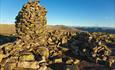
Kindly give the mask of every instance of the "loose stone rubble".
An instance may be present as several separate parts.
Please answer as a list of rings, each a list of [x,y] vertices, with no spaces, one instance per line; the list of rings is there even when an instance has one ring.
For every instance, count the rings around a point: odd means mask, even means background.
[[[110,59],[111,50],[105,45],[105,42],[111,41],[109,39],[105,39],[104,36],[94,33],[85,32],[79,31],[74,31],[60,30],[56,29],[54,30],[48,31],[47,26],[47,22],[46,17],[45,17],[47,12],[45,8],[39,5],[39,1],[35,0],[35,1],[30,0],[29,2],[25,4],[19,13],[16,18],[16,26],[17,40],[13,43],[8,43],[1,46],[0,47],[0,66],[1,70],[24,70],[28,69],[33,70],[56,70],[56,67],[58,68],[58,70],[74,70],[78,69],[77,65],[83,60],[89,61],[102,64],[104,61],[104,64],[111,67],[112,63],[114,63],[115,62],[112,58]],[[63,68],[58,67],[58,65],[56,66],[55,65],[57,64],[61,65],[62,67]],[[54,65],[54,67],[52,67],[53,65]]]

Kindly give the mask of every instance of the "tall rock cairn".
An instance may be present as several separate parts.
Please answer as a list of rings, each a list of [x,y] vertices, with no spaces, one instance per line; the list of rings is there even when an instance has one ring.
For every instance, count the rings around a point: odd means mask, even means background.
[[[45,8],[41,6],[40,5],[38,0],[33,1],[31,0],[26,4],[25,4],[21,10],[18,14],[16,18],[15,27],[16,25],[16,31],[18,39],[20,39],[26,44],[30,44],[31,46],[35,46],[35,45],[39,46],[40,44],[44,44],[45,39],[43,38],[45,38],[46,28],[47,21],[46,18],[46,14],[47,12]]]

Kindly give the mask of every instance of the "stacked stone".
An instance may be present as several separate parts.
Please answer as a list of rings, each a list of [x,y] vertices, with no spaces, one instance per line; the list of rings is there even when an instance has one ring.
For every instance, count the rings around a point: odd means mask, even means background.
[[[16,31],[17,35],[19,38],[20,39],[24,41],[24,43],[30,44],[33,43],[38,45],[42,43],[43,45],[45,40],[42,38],[45,38],[46,28],[46,22],[47,24],[46,18],[45,16],[47,11],[46,10],[46,9],[38,4],[40,2],[36,1],[31,1],[29,2],[23,6],[23,7],[19,13],[16,18],[16,23],[15,21],[16,25]]]
[[[47,59],[49,55],[49,51],[48,49],[44,47],[45,43],[46,27],[46,22],[47,24],[46,18],[46,16],[45,18],[47,12],[46,9],[38,4],[40,2],[36,0],[37,1],[31,1],[24,5],[23,7],[16,18],[16,29],[17,35],[19,38],[17,42],[16,41],[16,45],[23,44],[19,47],[23,48],[20,52],[18,49],[19,53],[20,58],[19,56],[18,58],[19,60],[18,64],[19,63],[17,67],[22,68],[27,68],[25,67],[33,69],[46,70],[47,68],[46,63],[46,59]],[[21,52],[23,53],[20,53]]]
[[[44,7],[40,6],[38,1],[31,1],[29,2],[23,6],[23,7],[16,18],[16,30],[17,36],[18,38],[16,42],[3,45],[0,48],[0,69],[7,70],[18,70],[31,69],[46,70],[47,68],[46,63],[46,59],[47,59],[49,55],[49,50],[43,46],[46,44],[44,43],[45,39],[46,27],[46,18],[45,16],[47,11],[46,11]],[[42,45],[43,47],[40,46]]]
[[[0,69],[3,70],[23,70],[28,69],[37,70],[35,69],[41,70],[45,70],[47,69],[46,58],[48,58],[49,52],[47,48],[43,47],[38,47],[38,48],[31,51],[32,50],[29,50],[22,48],[24,46],[20,47],[19,44],[12,43],[8,43],[6,44],[2,46],[1,45],[0,52]]]
[[[97,40],[101,40],[103,44],[104,43],[112,43],[113,42],[114,44],[115,40],[115,34],[102,33],[98,32],[94,32],[92,33],[91,33],[93,37],[97,39]]]
[[[111,51],[109,47],[102,41],[105,41],[101,39],[103,39],[103,37],[99,37],[101,38],[99,39],[98,40],[99,36],[95,34],[97,36],[95,37],[94,38],[94,34],[87,32],[82,32],[84,31],[78,32],[67,31],[59,30],[55,30],[51,32],[48,32],[47,41],[47,48],[48,48],[50,52],[49,53],[49,58],[51,58],[50,62],[51,64],[58,63],[65,63],[66,65],[70,64],[71,65],[75,64],[79,64],[80,60],[85,60],[90,61],[95,63],[106,64],[109,66],[111,66],[113,62],[114,64],[114,59],[111,59],[110,57]],[[69,53],[74,53],[72,54]],[[65,60],[62,59],[67,59]],[[106,39],[105,40],[106,42]]]
[[[54,69],[52,70],[74,70],[78,69],[78,64],[80,63],[79,59],[75,58],[76,57],[71,57],[71,55],[73,55],[68,47],[70,43],[67,42],[72,38],[70,37],[72,37],[76,35],[77,30],[75,31],[73,30],[69,31],[61,29],[60,30],[56,29],[57,30],[53,30],[48,32],[46,37],[47,37],[46,43],[47,41],[47,47],[49,50],[49,57],[47,61],[47,62],[49,65],[50,66]],[[51,66],[54,65],[54,67]]]
[[[76,34],[78,35],[76,36],[72,38],[71,37],[70,43],[71,43],[69,48],[71,49],[73,53],[81,58],[85,58],[85,60],[94,62],[103,64],[107,64],[108,66],[108,63],[110,67],[111,66],[111,62],[112,64],[111,59],[109,63],[109,58],[110,60],[109,56],[111,55],[111,51],[110,48],[109,48],[105,45],[101,39],[102,38],[98,39],[98,37],[94,37],[91,33],[85,32],[80,32]],[[114,59],[113,62],[114,64]]]
[[[48,48],[50,52],[50,56],[49,57],[61,56],[62,54],[62,52],[66,52],[68,49],[66,46],[68,42],[72,35],[73,36],[76,34],[74,32],[70,32],[61,30],[55,30],[51,32],[48,32],[47,35],[47,42],[46,40],[47,44],[47,48]]]

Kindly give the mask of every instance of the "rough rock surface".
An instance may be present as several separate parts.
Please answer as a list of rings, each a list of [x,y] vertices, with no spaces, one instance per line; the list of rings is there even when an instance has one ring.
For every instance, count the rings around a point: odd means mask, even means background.
[[[114,64],[114,59],[111,57],[110,59],[111,50],[106,46],[105,42],[108,42],[110,38],[106,39],[103,37],[107,37],[101,34],[99,35],[100,34],[78,31],[73,30],[73,31],[55,29],[55,30],[48,31],[47,26],[46,16],[46,12],[47,12],[45,8],[39,5],[39,1],[35,0],[36,1],[32,1],[30,0],[29,2],[25,4],[19,13],[16,18],[16,26],[17,40],[13,43],[8,43],[1,46],[0,47],[0,66],[1,70],[27,70],[25,69],[34,70],[79,70],[78,66],[81,61],[84,60],[95,63],[103,64],[106,66],[111,66],[113,62]]]

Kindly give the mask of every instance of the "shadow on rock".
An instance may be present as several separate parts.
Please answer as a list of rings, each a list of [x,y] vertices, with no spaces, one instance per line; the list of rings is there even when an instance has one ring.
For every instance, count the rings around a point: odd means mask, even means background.
[[[9,42],[13,42],[16,41],[16,36],[8,36],[0,35],[0,45],[2,45]]]

